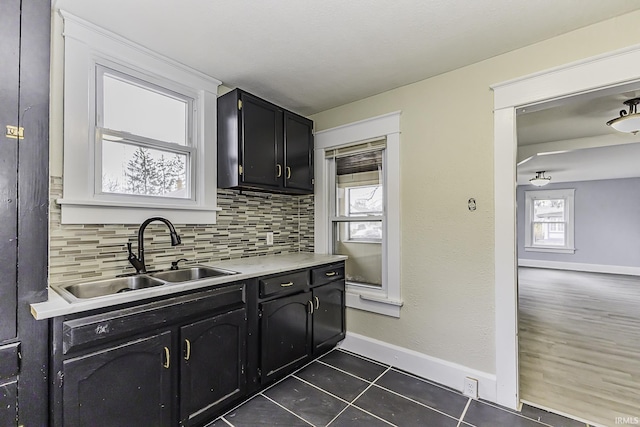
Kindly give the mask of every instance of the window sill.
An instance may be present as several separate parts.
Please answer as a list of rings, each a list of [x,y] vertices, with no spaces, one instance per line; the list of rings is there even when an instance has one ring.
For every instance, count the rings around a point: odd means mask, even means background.
[[[139,224],[150,217],[159,216],[166,218],[176,224],[216,224],[216,213],[220,208],[192,205],[161,204],[141,203],[128,203],[108,201],[58,199],[56,202],[61,205],[61,224]]]
[[[382,294],[378,295],[373,293],[357,292],[347,289],[346,294],[346,307],[367,311],[392,317],[399,318],[400,316],[400,310],[403,305],[402,301],[393,300],[388,298]]]
[[[536,247],[526,246],[524,251],[531,252],[556,253],[569,254],[574,254],[575,252],[575,248],[567,248],[545,247]]]

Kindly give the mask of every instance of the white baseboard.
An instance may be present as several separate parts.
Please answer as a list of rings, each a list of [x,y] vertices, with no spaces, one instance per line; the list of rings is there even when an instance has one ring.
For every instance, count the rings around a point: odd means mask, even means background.
[[[539,260],[525,259],[518,259],[518,266],[525,267],[556,269],[577,271],[601,273],[640,276],[640,267],[621,266],[580,263]]]
[[[351,352],[385,363],[418,376],[462,392],[465,377],[470,377],[478,380],[478,394],[481,399],[496,402],[497,398],[496,387],[496,375],[483,372],[454,363],[433,357],[408,349],[387,343],[355,333],[347,332],[345,340],[341,343],[340,347]]]

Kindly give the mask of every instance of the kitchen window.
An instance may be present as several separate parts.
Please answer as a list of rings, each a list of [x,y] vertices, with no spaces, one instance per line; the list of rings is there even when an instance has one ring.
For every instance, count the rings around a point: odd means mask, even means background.
[[[214,224],[216,215],[216,104],[219,81],[61,11],[64,21],[64,125],[63,198],[58,200],[62,208],[62,223],[99,224],[136,224],[151,216],[160,215],[180,224]]]
[[[160,197],[184,199],[192,199],[192,172],[196,151],[192,144],[193,98],[148,83],[141,79],[98,65],[97,70],[96,120],[96,159],[95,170],[96,194],[123,194],[150,197]]]
[[[525,191],[525,219],[526,223],[525,236],[525,251],[531,251],[561,253],[574,253],[574,189],[564,189],[560,190]]]
[[[350,307],[400,318],[400,310],[403,304],[401,298],[400,259],[401,255],[400,242],[400,112],[395,112],[315,133],[315,158],[324,160],[315,163],[315,249],[317,253],[330,253],[347,255],[346,266],[346,305]]]

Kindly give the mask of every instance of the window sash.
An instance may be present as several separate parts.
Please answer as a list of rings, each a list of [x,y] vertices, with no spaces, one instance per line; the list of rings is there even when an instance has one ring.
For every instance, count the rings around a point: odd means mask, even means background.
[[[103,191],[103,139],[124,144],[166,152],[171,155],[176,154],[186,156],[185,173],[186,182],[184,184],[190,197],[174,199],[195,202],[197,191],[196,185],[197,177],[197,151],[194,145],[195,101],[193,97],[183,94],[174,90],[169,82],[165,82],[161,85],[156,84],[137,76],[135,71],[131,70],[121,71],[115,68],[95,63],[95,82],[95,118],[94,127],[95,133],[94,156],[94,197],[110,200],[123,200],[134,199],[147,200],[172,199],[166,196],[120,193]],[[103,126],[104,118],[104,94],[103,81],[105,74],[122,81],[183,102],[187,103],[186,114],[185,144],[170,142],[143,136],[116,129],[108,129]]]

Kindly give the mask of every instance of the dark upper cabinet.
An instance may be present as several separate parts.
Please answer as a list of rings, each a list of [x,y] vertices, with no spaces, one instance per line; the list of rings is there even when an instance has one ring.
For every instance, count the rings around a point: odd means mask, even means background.
[[[165,332],[64,361],[64,383],[63,426],[109,426],[118,427],[127,425],[134,426],[171,426],[172,397],[171,372],[171,331]]]
[[[304,292],[299,294],[283,297],[260,304],[261,328],[261,383],[264,384],[274,379],[279,378],[294,368],[310,354],[311,344],[311,331],[310,292]]]
[[[295,194],[311,194],[313,190],[313,122],[239,89],[236,89],[218,98],[218,188],[242,189]]]
[[[245,394],[246,384],[245,368],[246,364],[246,339],[247,333],[246,310],[242,308],[181,327],[180,332],[182,348],[180,375],[180,411],[181,425],[199,425],[214,418],[222,407]]]
[[[328,284],[317,287],[313,289],[313,301],[314,305],[313,320],[313,351],[314,355],[323,353],[334,347],[337,343],[345,338],[345,284],[344,280],[339,280]]]

